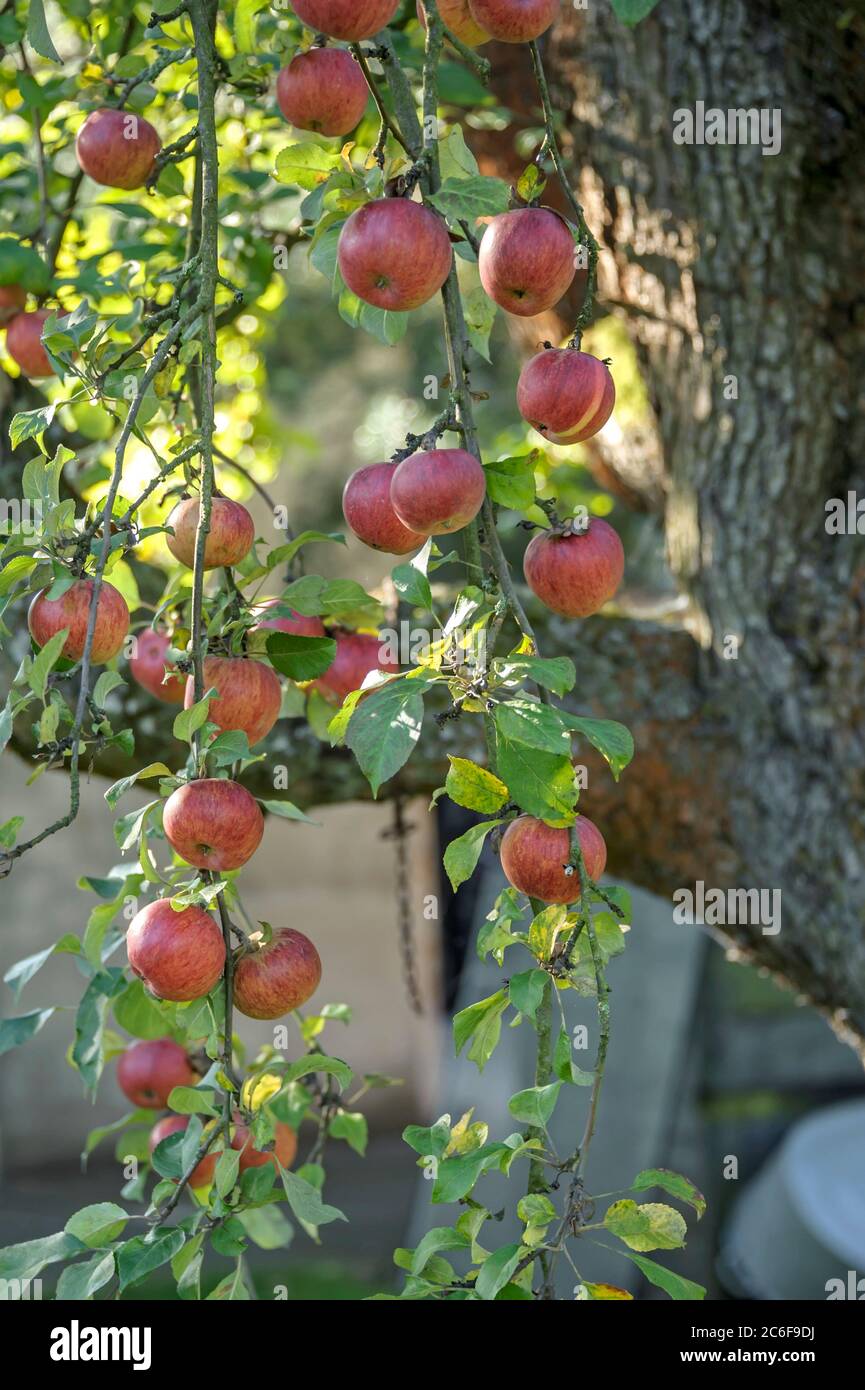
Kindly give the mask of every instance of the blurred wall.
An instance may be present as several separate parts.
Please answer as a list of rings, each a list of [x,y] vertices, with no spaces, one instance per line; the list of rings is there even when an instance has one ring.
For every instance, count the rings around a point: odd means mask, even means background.
[[[437,891],[432,822],[423,803],[411,806],[410,879],[417,953],[426,1009],[421,1019],[412,1012],[402,978],[394,884],[395,847],[381,836],[391,822],[388,805],[346,805],[312,813],[318,825],[296,824],[270,818],[260,850],[244,873],[244,903],[255,917],[303,930],[315,940],[325,968],[316,1003],[346,1002],[355,1009],[352,1025],[328,1024],[326,1046],[358,1072],[378,1072],[405,1079],[403,1086],[370,1092],[361,1105],[374,1127],[390,1128],[425,1116],[435,1090],[438,1050],[439,922],[423,920],[424,897]],[[17,1006],[6,984],[2,986],[3,1015],[23,1013],[53,1004],[63,1006],[38,1035],[0,1061],[0,1140],[5,1170],[77,1158],[88,1130],[122,1115],[127,1106],[113,1079],[113,1063],[108,1066],[94,1107],[63,1056],[73,1037],[74,1010],[85,984],[71,955],[53,957],[24,989]],[[0,886],[0,975],[18,960],[50,945],[67,932],[81,933],[96,898],[74,887],[81,873],[104,873],[120,858],[112,837],[112,816],[103,799],[104,783],[96,781],[82,788],[82,808],[77,822],[27,855]],[[66,806],[67,780],[51,773],[25,789],[28,767],[10,755],[0,763],[0,821],[25,810],[24,834],[31,834],[60,815]],[[251,1048],[272,1038],[271,1025],[236,1017],[236,1031]],[[128,794],[120,809],[133,809],[134,793]]]

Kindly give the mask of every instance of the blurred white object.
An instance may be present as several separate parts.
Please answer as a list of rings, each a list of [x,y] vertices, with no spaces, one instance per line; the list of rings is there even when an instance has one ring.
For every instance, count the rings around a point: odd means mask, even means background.
[[[732,1295],[751,1300],[818,1300],[865,1297],[865,1100],[855,1100],[820,1110],[797,1123],[741,1195],[723,1232],[718,1267],[723,1284]]]

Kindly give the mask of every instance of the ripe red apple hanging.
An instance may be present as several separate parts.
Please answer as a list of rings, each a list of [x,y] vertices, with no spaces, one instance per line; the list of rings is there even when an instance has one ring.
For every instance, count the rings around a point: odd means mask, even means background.
[[[559,13],[559,0],[469,0],[469,8],[474,20],[498,41],[510,43],[525,43],[536,39],[549,28]]]
[[[369,98],[369,90],[360,66],[346,50],[333,48],[313,48],[307,52],[299,54],[278,75],[276,88],[278,104],[287,121],[299,128],[329,137],[344,136],[353,130],[363,117]]]
[[[37,380],[56,375],[41,340],[45,323],[52,314],[60,315],[58,310],[39,309],[16,314],[8,325],[6,337],[7,350],[26,378]]]
[[[148,1144],[149,1151],[152,1157],[159,1143],[176,1133],[185,1131],[189,1127],[190,1117],[185,1115],[168,1115],[159,1120],[154,1126],[150,1134]],[[189,1187],[196,1190],[206,1187],[212,1183],[217,1163],[222,1149],[211,1151],[204,1156],[193,1170],[189,1180]]]
[[[23,310],[26,304],[26,292],[21,286],[11,285],[0,285],[0,327],[5,326],[13,318]]]
[[[492,219],[484,232],[479,253],[479,273],[485,292],[498,304],[511,314],[527,317],[539,314],[557,304],[568,291],[576,272],[575,245],[573,234],[566,220],[550,209],[528,207],[500,214]]]
[[[365,544],[376,550],[395,555],[403,555],[419,549],[425,544],[426,536],[407,527],[396,514],[391,498],[391,483],[397,466],[392,463],[385,462],[361,467],[348,479],[343,494],[343,515],[352,532]]]
[[[570,445],[594,437],[609,419],[615,404],[615,385],[605,362],[574,348],[557,349],[547,348],[532,358],[522,370],[517,387],[517,403],[522,417],[552,444]]]
[[[75,582],[56,599],[49,599],[47,590],[39,591],[32,600],[28,614],[28,627],[35,643],[41,647],[60,631],[68,628],[68,635],[63,645],[62,656],[73,661],[81,660],[84,652],[94,580],[82,579]],[[125,599],[111,584],[104,580],[100,587],[90,661],[97,665],[108,661],[121,650],[129,629],[130,616]]]
[[[186,1049],[170,1038],[134,1042],[119,1058],[117,1070],[118,1083],[125,1096],[137,1107],[156,1109],[166,1108],[171,1091],[177,1086],[194,1086],[199,1078],[190,1065]]]
[[[453,258],[451,241],[445,223],[430,209],[408,198],[394,197],[369,203],[356,210],[345,223],[338,241],[338,259],[340,271],[348,288],[365,302],[384,310],[407,311],[419,307],[440,290],[449,274]]]
[[[186,686],[186,677],[175,673],[167,676],[166,653],[171,645],[171,640],[167,633],[148,628],[138,633],[135,638],[135,650],[129,661],[130,669],[137,683],[165,704],[183,704]]]
[[[392,477],[390,497],[396,515],[404,525],[424,536],[448,534],[460,530],[473,520],[483,504],[486,493],[486,479],[483,467],[475,457],[463,449],[438,449],[413,454],[398,465]]]
[[[251,515],[242,504],[224,497],[212,497],[210,528],[205,544],[204,565],[205,570],[238,565],[245,559],[252,547],[255,539],[255,528]],[[165,535],[170,552],[187,568],[194,569],[196,539],[200,514],[200,500],[197,496],[180,500],[171,513],[166,524],[174,529],[174,535]]]
[[[548,826],[544,821],[528,815],[521,815],[508,826],[502,838],[500,852],[502,868],[510,884],[519,891],[547,903],[570,904],[581,897],[580,877],[576,869],[570,874],[566,873],[571,854],[569,829]],[[575,828],[586,869],[590,879],[597,880],[605,869],[607,854],[603,837],[595,825],[583,815],[578,815]]]
[[[382,657],[382,641],[376,634],[358,633],[332,629],[330,635],[335,638],[337,646],[335,658],[326,672],[313,683],[315,687],[328,701],[340,705],[348,694],[360,688],[366,678],[371,672],[379,670],[389,673],[396,673],[400,669],[398,665]]]
[[[220,979],[225,965],[225,946],[222,934],[213,917],[200,907],[191,906],[176,912],[168,899],[158,899],[138,912],[129,925],[126,941],[128,959],[131,969],[158,998],[174,1002],[187,1002],[208,994]]]
[[[273,931],[271,940],[264,944],[253,944],[251,950],[240,955],[237,960],[234,975],[235,1004],[239,1011],[248,1017],[259,1019],[275,1019],[303,1005],[318,988],[322,971],[321,960],[313,943],[302,933],[291,928],[280,928]]]
[[[319,617],[302,615],[293,610],[291,617],[270,612],[281,604],[281,600],[277,598],[269,598],[258,602],[254,611],[262,615],[256,626],[250,630],[250,635],[272,630],[287,633],[292,635],[321,637],[325,635],[325,628]]]
[[[246,733],[250,748],[268,735],[279,717],[282,698],[282,686],[272,667],[254,659],[239,657],[207,656],[203,666],[204,690],[215,689],[219,693],[211,699],[207,718],[222,731],[236,730]],[[191,674],[186,681],[185,706],[189,709],[195,702],[195,679]]]
[[[322,33],[337,39],[354,42],[371,37],[389,24],[399,7],[400,0],[292,0],[294,11],[301,20],[317,33]]]
[[[76,153],[81,170],[100,185],[126,190],[133,190],[144,186],[153,171],[161,146],[160,136],[149,122],[137,114],[112,108],[104,108],[91,113],[80,128],[76,140]]]
[[[253,1146],[249,1129],[236,1118],[236,1122],[231,1142],[232,1149],[240,1151],[239,1169],[241,1173],[252,1167],[259,1167],[271,1162],[275,1168],[278,1163],[284,1169],[290,1169],[296,1156],[298,1144],[297,1135],[292,1127],[282,1122],[277,1122],[274,1137],[274,1147],[272,1151],[261,1151]]]
[[[489,41],[491,36],[472,16],[469,0],[437,0],[438,14],[445,27],[464,43],[472,47],[477,47]],[[423,0],[416,0],[416,8],[419,21],[426,29],[426,17]]]
[[[524,558],[524,574],[529,587],[551,611],[570,618],[585,618],[597,612],[615,595],[623,578],[625,561],[624,549],[616,530],[601,518],[591,517],[584,530],[563,534],[554,528],[535,535],[527,547]]]
[[[170,795],[163,809],[163,826],[166,837],[174,850],[189,864],[196,868],[222,872],[240,869],[257,850],[263,836],[264,820],[260,806],[248,790],[239,783],[225,779],[203,778],[181,785]]]

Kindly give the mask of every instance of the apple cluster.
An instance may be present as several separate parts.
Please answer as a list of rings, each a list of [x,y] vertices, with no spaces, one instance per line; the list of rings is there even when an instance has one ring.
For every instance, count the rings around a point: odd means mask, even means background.
[[[167,1109],[172,1091],[178,1087],[194,1087],[200,1079],[185,1048],[168,1036],[160,1039],[135,1042],[118,1058],[117,1081],[125,1097],[137,1107],[150,1110]],[[231,1148],[240,1152],[239,1171],[269,1163],[288,1169],[293,1164],[297,1150],[297,1135],[292,1126],[277,1122],[272,1152],[259,1150],[252,1145],[250,1133],[239,1112],[235,1111],[230,1140]],[[189,1115],[169,1114],[157,1121],[151,1131],[148,1145],[151,1156],[161,1143],[177,1133],[185,1131],[189,1124]],[[221,1150],[214,1148],[203,1157],[191,1173],[188,1185],[195,1190],[207,1187],[212,1181]]]

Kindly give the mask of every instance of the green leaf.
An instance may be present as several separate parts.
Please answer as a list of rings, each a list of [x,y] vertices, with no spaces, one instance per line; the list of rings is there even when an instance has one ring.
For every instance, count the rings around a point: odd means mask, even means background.
[[[477,865],[487,835],[498,826],[505,823],[502,819],[483,822],[472,827],[461,836],[449,843],[444,855],[444,867],[454,891],[472,876]]]
[[[359,327],[389,347],[401,341],[407,332],[409,316],[406,312],[379,309],[367,303],[345,288],[339,296],[338,307],[341,318],[353,327]]]
[[[495,714],[496,729],[508,740],[562,756],[569,756],[571,747],[569,728],[565,712],[526,698],[515,698],[497,708]]]
[[[586,1086],[593,1085],[595,1078],[593,1073],[582,1069],[574,1063],[570,1037],[562,1027],[559,1032],[554,1049],[553,1058],[553,1069],[556,1075],[565,1083]]]
[[[278,182],[292,185],[311,191],[326,181],[333,170],[339,167],[341,158],[339,150],[328,150],[316,143],[309,141],[288,146],[279,152],[276,160],[275,177]]]
[[[80,1241],[64,1231],[50,1236],[0,1249],[0,1279],[10,1281],[16,1279],[23,1282],[35,1278],[49,1264],[68,1259],[87,1250]]]
[[[238,1180],[240,1157],[240,1151],[229,1147],[223,1150],[218,1159],[214,1175],[214,1182],[219,1196],[225,1199],[232,1191]]]
[[[107,803],[112,810],[116,807],[118,801],[137,781],[159,776],[172,776],[171,771],[164,763],[158,762],[149,765],[138,771],[117,781],[103,794]]]
[[[83,1208],[70,1217],[65,1226],[66,1233],[74,1237],[88,1247],[95,1248],[107,1245],[120,1237],[130,1217],[122,1208],[111,1202],[105,1202]]]
[[[98,1252],[90,1259],[67,1266],[61,1273],[57,1285],[55,1296],[57,1301],[88,1301],[102,1288],[111,1281],[115,1273],[115,1257],[113,1252],[104,1253]]]
[[[0,286],[18,285],[35,294],[42,294],[49,288],[51,277],[49,269],[44,260],[33,247],[24,245],[16,236],[0,237]],[[0,42],[7,41],[0,36]]]
[[[642,1251],[679,1248],[683,1246],[687,1230],[684,1218],[674,1209],[663,1204],[638,1204],[630,1199],[623,1199],[611,1204],[604,1217],[604,1226],[633,1250]]]
[[[202,699],[189,708],[182,711],[176,716],[173,725],[173,733],[175,738],[183,742],[190,742],[194,733],[202,727],[207,719],[211,696],[205,695]]]
[[[502,179],[484,175],[474,175],[467,177],[449,177],[444,180],[436,193],[427,196],[426,201],[431,204],[450,222],[456,224],[464,220],[472,226],[479,217],[496,215],[507,211],[509,200],[508,186]]]
[[[450,765],[444,789],[454,802],[469,809],[488,814],[495,812],[508,802],[508,787],[490,771],[467,759],[448,754]]]
[[[562,1082],[557,1081],[546,1086],[529,1088],[513,1095],[508,1102],[508,1110],[518,1121],[540,1128],[545,1128],[555,1108]]]
[[[368,1127],[366,1118],[363,1114],[341,1111],[331,1121],[329,1130],[331,1137],[345,1140],[353,1150],[361,1156],[365,1156],[368,1140]]]
[[[256,18],[259,12],[267,7],[269,0],[238,0],[234,18],[234,33],[236,46],[239,53],[254,53],[256,49]]]
[[[651,13],[658,3],[658,0],[611,0],[612,6],[616,15],[625,25],[634,26]]]
[[[439,1165],[430,1200],[435,1204],[447,1204],[460,1201],[471,1191],[480,1176],[489,1169],[500,1164],[504,1156],[509,1153],[508,1146],[502,1143],[494,1143],[485,1145],[469,1154],[442,1160]]]
[[[120,1247],[116,1254],[120,1293],[170,1260],[177,1254],[185,1242],[186,1234],[181,1228],[157,1228],[153,1234],[146,1237],[135,1237]]]
[[[432,594],[429,581],[425,573],[412,562],[394,567],[391,575],[394,585],[402,600],[410,605],[419,607],[427,611],[432,610]]]
[[[463,302],[465,320],[470,344],[485,361],[491,362],[489,343],[491,333],[496,319],[498,306],[486,293],[482,286],[478,285],[465,296]],[[488,491],[491,495],[488,477]],[[534,484],[531,491],[534,498]]]
[[[28,8],[27,31],[28,40],[35,51],[43,57],[58,64],[62,61],[52,41],[48,28],[44,9],[43,0],[30,0]]]
[[[269,660],[278,672],[296,681],[306,682],[324,674],[332,664],[336,655],[336,642],[333,638],[304,636],[276,631],[269,634],[266,643]]]
[[[484,465],[489,496],[495,503],[511,510],[525,512],[534,504],[536,493],[535,467],[540,457],[540,451],[533,451],[526,455],[505,458],[488,462]]]
[[[542,1002],[549,977],[545,971],[534,968],[511,977],[509,984],[509,998],[512,1005],[522,1014],[534,1020],[537,1009]]]
[[[423,1157],[442,1158],[450,1141],[450,1128],[449,1117],[443,1117],[430,1127],[411,1125],[403,1131],[402,1138],[414,1151]]]
[[[391,778],[407,761],[419,739],[424,716],[424,694],[431,684],[426,680],[407,681],[398,679],[376,689],[359,702],[351,718],[345,737],[346,744],[353,752],[376,797],[382,784]]]
[[[559,696],[563,696],[573,688],[576,682],[576,671],[573,661],[567,657],[545,658],[526,656],[495,658],[492,664],[493,675],[498,680],[509,683],[520,683],[529,680],[550,690]]]
[[[559,827],[573,824],[578,794],[573,765],[569,757],[542,751],[518,741],[512,741],[498,729],[496,743],[496,765],[507,785],[511,797],[523,811]],[[500,706],[497,713],[507,707]]]
[[[630,731],[623,725],[614,721],[594,719],[570,714],[566,711],[565,716],[570,728],[584,736],[602,755],[608,763],[616,781],[634,756],[634,742]]]
[[[38,1032],[55,1012],[55,1008],[47,1008],[19,1016],[0,1020],[0,1055],[24,1044]]]
[[[11,987],[16,1000],[25,986],[52,955],[65,953],[80,954],[81,946],[78,937],[68,933],[52,946],[21,960],[12,966],[3,977],[5,982]]]
[[[279,1208],[272,1204],[258,1209],[250,1209],[239,1213],[239,1218],[249,1238],[261,1249],[272,1250],[287,1247],[290,1243],[294,1233],[293,1227]],[[261,1168],[246,1171],[260,1172]],[[266,1166],[271,1169],[271,1165]]]
[[[297,1174],[280,1167],[280,1174],[288,1203],[298,1220],[306,1226],[316,1227],[338,1220],[348,1220],[339,1209],[323,1203],[319,1192],[313,1185]]]
[[[648,1169],[640,1172],[631,1185],[634,1191],[643,1191],[657,1186],[668,1194],[692,1206],[699,1220],[705,1212],[707,1203],[703,1195],[691,1181],[676,1172],[664,1169]]]
[[[445,1250],[466,1249],[471,1243],[470,1238],[464,1233],[449,1227],[438,1227],[429,1230],[412,1253],[410,1268],[411,1274],[420,1275],[431,1257],[440,1251]]]
[[[523,171],[516,185],[518,196],[527,203],[531,203],[541,196],[546,186],[546,178],[536,164],[531,164]]]
[[[702,1286],[683,1277],[647,1258],[627,1251],[618,1251],[623,1255],[632,1260],[651,1283],[667,1292],[674,1301],[701,1301],[705,1299],[706,1289]]]
[[[175,1086],[168,1095],[168,1107],[176,1113],[186,1115],[197,1114],[215,1117],[221,1114],[218,1093],[213,1089],[205,1087]]]
[[[486,1301],[494,1300],[499,1291],[508,1283],[516,1269],[521,1256],[521,1246],[517,1244],[509,1244],[499,1249],[489,1256],[482,1266],[475,1284],[475,1290],[479,1298]]]
[[[17,555],[8,562],[0,573],[0,597],[5,597],[18,583],[29,575],[36,566],[37,562],[33,556],[25,555]]]
[[[284,799],[275,799],[273,800],[261,800],[260,804],[265,811],[276,816],[294,821],[303,822],[309,824],[316,824],[292,802]]]
[[[69,629],[63,629],[52,636],[34,658],[28,674],[28,683],[30,687],[39,698],[44,698],[48,678],[54,666],[61,656],[62,650],[69,633]]]
[[[28,411],[15,414],[10,424],[9,430],[10,442],[13,449],[17,448],[23,441],[40,436],[51,426],[57,407],[55,403],[48,404]]]
[[[500,990],[487,998],[467,1007],[455,1015],[453,1023],[455,1054],[459,1055],[469,1038],[475,1039],[467,1055],[469,1059],[475,1062],[481,1072],[498,1044],[501,1028],[501,1018],[509,1002],[506,990]]]

